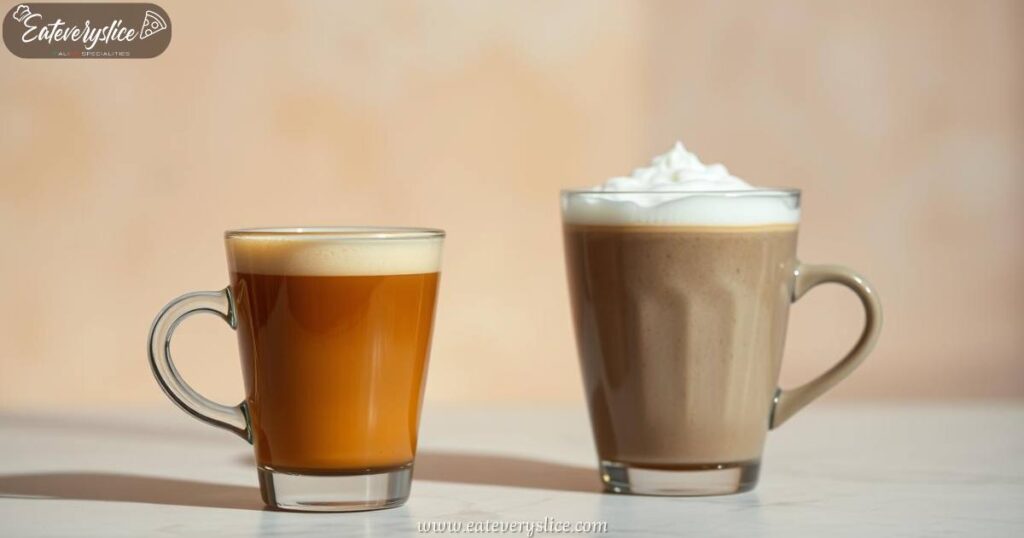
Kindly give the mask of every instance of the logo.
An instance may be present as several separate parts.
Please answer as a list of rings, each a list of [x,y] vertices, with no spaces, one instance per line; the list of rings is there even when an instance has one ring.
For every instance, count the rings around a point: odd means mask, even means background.
[[[158,56],[168,47],[171,37],[171,22],[167,12],[157,5],[147,3],[25,3],[11,8],[3,19],[3,40],[9,51],[21,58],[152,58]]]

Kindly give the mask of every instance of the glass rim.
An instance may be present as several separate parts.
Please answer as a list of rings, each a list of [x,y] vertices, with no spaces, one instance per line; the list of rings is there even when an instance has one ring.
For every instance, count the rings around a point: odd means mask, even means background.
[[[356,240],[389,240],[443,238],[445,234],[445,230],[434,228],[379,226],[280,226],[278,227],[262,227],[234,229],[225,231],[224,235],[226,239],[237,238],[260,238],[277,237],[293,239],[308,238],[313,239]]]
[[[664,195],[691,196],[714,196],[733,197],[756,196],[800,196],[803,192],[798,188],[781,187],[783,188],[756,188],[740,190],[707,190],[685,191],[659,190],[635,190],[611,191],[595,190],[591,188],[583,188],[563,189],[559,192],[564,196],[591,195],[609,196],[628,195]]]

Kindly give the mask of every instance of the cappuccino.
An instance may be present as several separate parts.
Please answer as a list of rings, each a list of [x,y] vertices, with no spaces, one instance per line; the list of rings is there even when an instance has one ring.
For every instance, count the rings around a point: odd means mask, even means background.
[[[651,166],[588,190],[563,193],[563,226],[568,278],[582,375],[604,482],[611,491],[682,494],[718,493],[748,490],[756,481],[780,368],[795,266],[799,201],[795,192],[754,189],[719,165],[706,166],[679,144],[669,153],[655,159]],[[722,485],[642,482],[643,471],[736,471]]]

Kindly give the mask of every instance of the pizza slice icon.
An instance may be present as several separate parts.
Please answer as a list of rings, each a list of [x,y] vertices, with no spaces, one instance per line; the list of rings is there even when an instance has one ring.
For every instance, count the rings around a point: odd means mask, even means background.
[[[158,14],[150,10],[146,10],[143,23],[140,29],[139,39],[144,40],[151,36],[168,28],[166,21]]]

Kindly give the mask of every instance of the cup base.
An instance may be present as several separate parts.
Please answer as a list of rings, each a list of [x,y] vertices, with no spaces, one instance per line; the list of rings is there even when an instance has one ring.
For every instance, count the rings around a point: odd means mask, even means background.
[[[602,460],[600,466],[602,481],[607,492],[629,494],[664,496],[705,496],[735,494],[751,490],[756,486],[760,467],[760,461],[723,463],[719,464],[700,464],[658,467],[644,467],[618,462]]]
[[[305,474],[282,471],[263,466],[257,467],[261,493],[264,501],[268,507],[282,510],[312,512],[342,512],[376,510],[396,507],[405,503],[409,496],[412,474],[412,463],[402,467],[358,473],[318,474]]]

